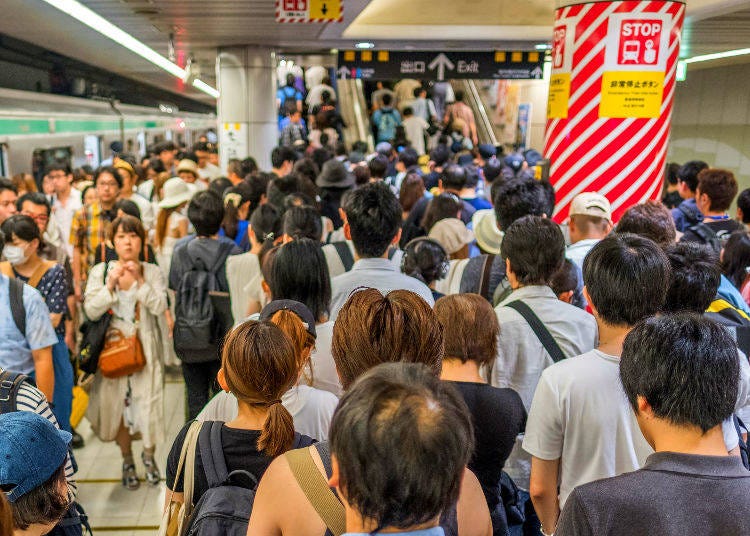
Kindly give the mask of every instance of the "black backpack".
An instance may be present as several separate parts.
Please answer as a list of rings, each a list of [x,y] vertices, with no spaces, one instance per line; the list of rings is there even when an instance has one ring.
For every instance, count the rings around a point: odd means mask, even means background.
[[[173,337],[175,352],[182,361],[188,363],[199,363],[219,360],[221,340],[231,326],[225,326],[214,308],[210,293],[225,291],[220,286],[217,275],[224,267],[226,259],[234,247],[233,243],[221,243],[217,258],[212,267],[206,266],[203,260],[191,255],[191,247],[197,239],[193,239],[184,246],[175,251],[175,255],[180,256],[181,265],[191,267],[183,275],[176,290],[175,303],[175,320]]]
[[[97,373],[99,357],[104,346],[107,331],[111,322],[112,312],[106,311],[98,320],[85,320],[79,328],[82,338],[79,351],[76,359],[78,363],[80,370],[88,374],[92,374]],[[105,264],[103,278],[106,283],[107,274],[109,265]]]
[[[702,243],[710,246],[715,253],[720,253],[722,246],[722,238],[705,223],[701,222],[689,227],[688,230],[691,231],[701,239]],[[728,233],[725,238],[728,238]]]

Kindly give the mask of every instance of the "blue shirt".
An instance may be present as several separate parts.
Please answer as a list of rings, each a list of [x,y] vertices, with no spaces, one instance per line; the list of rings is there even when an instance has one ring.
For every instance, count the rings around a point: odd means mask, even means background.
[[[23,298],[26,315],[26,336],[19,331],[10,312],[9,280],[7,276],[0,274],[0,310],[5,311],[0,316],[0,368],[26,374],[34,373],[34,363],[31,351],[53,346],[58,340],[51,322],[48,309],[43,299],[37,290],[28,285],[24,285]]]
[[[725,300],[730,303],[736,308],[741,310],[750,316],[750,310],[747,304],[743,299],[741,294],[733,284],[722,274],[721,276],[720,285],[717,291],[718,295]]]
[[[697,207],[696,200],[693,198],[689,198],[681,203],[677,208],[672,209],[671,213],[675,223],[676,231],[683,232],[696,223],[703,221],[703,217]],[[688,221],[684,211],[678,207],[683,207],[682,208],[695,216],[695,222]]]
[[[444,531],[442,527],[432,527],[434,528],[413,531],[393,533],[388,533],[396,536],[444,536]],[[342,536],[356,536],[364,534],[370,534],[368,533],[346,533]]]

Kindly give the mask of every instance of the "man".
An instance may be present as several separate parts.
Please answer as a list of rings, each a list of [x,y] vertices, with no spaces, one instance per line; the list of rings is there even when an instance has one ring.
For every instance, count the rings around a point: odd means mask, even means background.
[[[177,148],[173,142],[169,141],[165,141],[158,145],[157,146],[154,151],[166,170],[170,175],[174,175],[174,167]]]
[[[399,269],[388,259],[388,247],[398,243],[401,236],[401,208],[397,200],[386,184],[381,182],[368,184],[352,192],[340,212],[346,239],[353,241],[355,262],[351,270],[332,279],[332,297],[330,317],[333,321],[353,290],[363,286],[375,288],[383,293],[398,289],[410,290],[418,294],[430,305],[434,304],[432,293],[428,287],[416,279],[401,273]]]
[[[68,509],[70,501],[69,489],[65,477],[65,467],[71,434],[58,429],[51,423],[37,414],[24,411],[0,414],[0,452],[4,452],[0,459],[0,484],[11,507],[13,518],[13,536],[34,536],[48,534],[62,518]]]
[[[419,155],[416,150],[410,147],[405,147],[398,155],[396,166],[396,175],[388,178],[386,182],[390,184],[395,192],[400,191],[401,185],[406,175],[414,173],[421,176],[422,172],[418,164],[419,159]]]
[[[430,173],[424,175],[423,179],[425,183],[425,187],[428,191],[438,186],[438,183],[445,167],[449,163],[451,154],[449,148],[444,144],[439,144],[430,151],[430,164],[431,168]]]
[[[333,100],[336,100],[336,92],[331,86],[331,77],[325,76],[320,83],[311,87],[306,99],[306,103],[309,109],[321,104],[322,102],[322,92],[327,91]]]
[[[684,201],[671,211],[677,231],[684,232],[691,226],[701,222],[703,217],[696,204],[696,192],[698,181],[698,176],[701,171],[708,168],[708,164],[704,162],[695,160],[697,161],[690,161],[681,166],[677,174],[677,184],[678,192]]]
[[[394,363],[381,365],[364,375],[341,400],[331,423],[330,438],[332,474],[328,484],[338,492],[346,511],[346,530],[348,534],[381,533],[427,536],[441,536],[445,533],[439,524],[440,515],[452,506],[458,498],[463,473],[473,447],[473,434],[470,416],[459,394],[445,383],[440,381],[423,365]],[[435,464],[437,459],[443,460],[437,472]]]
[[[371,101],[373,110],[379,109],[384,105],[383,98],[385,95],[389,95],[391,104],[394,103],[396,99],[396,94],[392,91],[391,87],[391,83],[387,81],[376,81],[376,90],[372,94]]]
[[[307,144],[307,133],[303,123],[301,111],[294,109],[288,116],[289,121],[282,127],[280,135],[280,146],[292,147],[295,146],[300,142]]]
[[[630,233],[651,239],[663,249],[668,248],[676,242],[677,234],[670,211],[660,202],[650,200],[630,207],[622,214],[615,230],[618,234]]]
[[[584,258],[595,244],[608,235],[612,229],[612,221],[611,208],[608,198],[596,192],[584,192],[576,196],[571,203],[569,214],[569,232],[571,245],[566,248],[566,257],[576,263],[577,267],[582,267]]]
[[[65,163],[56,163],[48,167],[45,174],[52,180],[55,192],[55,196],[52,208],[54,225],[59,229],[59,234],[63,239],[68,256],[72,258],[73,252],[73,245],[66,241],[70,234],[74,215],[83,207],[81,193],[78,189],[72,187],[73,175],[69,165]]]
[[[16,213],[17,189],[10,180],[0,176],[0,225],[8,218]]]
[[[276,146],[271,153],[271,158],[272,168],[271,173],[275,174],[278,178],[284,177],[290,174],[297,159],[297,155],[291,147],[283,146]]]
[[[532,455],[530,494],[544,534],[553,534],[560,511],[574,487],[581,484],[635,470],[642,466],[651,450],[641,435],[622,391],[618,372],[623,340],[637,323],[659,311],[666,295],[669,276],[669,263],[663,251],[651,240],[633,235],[616,234],[603,239],[588,253],[583,268],[585,297],[593,312],[599,331],[598,347],[572,359],[566,359],[551,366],[542,372],[529,413],[523,449]]]
[[[0,368],[22,373],[34,377],[37,386],[50,402],[54,402],[54,372],[52,354],[52,348],[58,340],[51,322],[49,310],[38,291],[29,285],[23,284],[20,296],[12,290],[17,288],[6,275],[0,274],[0,309],[3,313],[0,317],[0,333],[4,334],[0,347]],[[4,247],[4,239],[0,232],[0,252]],[[20,302],[14,296],[21,297]]]
[[[386,172],[389,164],[387,157],[376,153],[367,163],[367,166],[370,172],[370,182],[379,182],[384,180],[386,176]]]
[[[382,95],[382,106],[377,109],[372,115],[371,120],[372,127],[376,143],[392,141],[395,137],[396,129],[401,123],[401,117],[398,111],[392,106],[393,100],[390,94],[387,93]]]
[[[122,180],[122,187],[120,191],[119,199],[126,199],[134,202],[138,207],[141,216],[140,218],[147,232],[153,228],[155,222],[153,205],[150,202],[135,191],[135,185],[137,181],[137,175],[131,163],[122,158],[114,165],[117,170]]]
[[[726,332],[710,320],[687,314],[651,318],[633,329],[624,342],[619,368],[622,387],[645,440],[655,451],[638,471],[576,487],[568,499],[555,532],[559,536],[610,535],[625,536],[649,534],[692,536],[711,534],[750,534],[750,506],[747,499],[750,488],[750,475],[738,456],[727,456],[721,423],[732,416],[738,377],[737,352]]]
[[[278,113],[278,118],[279,126],[285,115],[287,110],[295,109],[301,112],[302,110],[302,105],[303,95],[295,86],[295,76],[290,73],[286,75],[286,84],[277,90],[276,97],[276,101]]]
[[[414,99],[410,104],[414,114],[414,116],[422,119],[427,123],[436,122],[438,117],[433,101],[427,98],[427,89],[421,86],[413,90]]]
[[[478,194],[478,188],[480,184],[480,170],[472,164],[464,167],[466,171],[466,182],[464,186],[461,190],[459,196],[462,200],[471,205],[476,211],[483,210],[488,210],[492,209],[492,204],[486,199]]]
[[[242,165],[241,160],[234,158],[228,161],[227,172],[227,177],[232,183],[233,186],[236,186],[244,180],[244,176],[242,172]]]
[[[225,264],[227,256],[242,253],[231,239],[217,236],[223,219],[223,202],[220,196],[210,191],[203,191],[194,195],[188,206],[187,217],[197,233],[181,240],[176,244],[170,268],[169,279],[169,288],[176,292],[176,324],[180,324],[181,302],[181,284],[185,275],[194,270],[210,271],[215,279],[219,292],[230,292],[226,275]],[[221,364],[215,340],[203,341],[208,349],[204,351],[189,351],[181,355],[183,374],[186,386],[188,413],[188,419],[193,419],[218,389],[216,382],[216,376]],[[178,339],[175,337],[176,349],[181,354],[177,347]]]
[[[464,103],[464,95],[463,91],[455,91],[455,102],[448,107],[444,120],[445,124],[452,124],[454,120],[459,119],[464,123],[462,134],[465,138],[471,139],[473,145],[477,145],[478,141],[477,131],[475,118],[473,112],[469,106]]]
[[[209,182],[210,182],[219,178],[222,176],[222,171],[218,166],[210,162],[211,154],[211,148],[207,142],[199,142],[193,146],[192,151],[195,155],[197,159],[199,177]]]
[[[667,164],[665,170],[665,189],[662,196],[661,201],[664,206],[670,210],[676,208],[682,202],[682,198],[679,192],[678,185],[678,173],[680,168],[679,164],[673,162]]]
[[[416,151],[418,155],[425,155],[425,136],[430,125],[421,117],[416,115],[411,106],[406,106],[403,111],[404,118],[402,123],[404,128],[407,140],[411,143],[412,148]]]

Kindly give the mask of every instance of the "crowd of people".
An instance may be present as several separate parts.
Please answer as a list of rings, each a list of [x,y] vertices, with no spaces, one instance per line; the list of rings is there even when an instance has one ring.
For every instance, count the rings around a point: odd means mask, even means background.
[[[297,144],[292,127],[300,122],[304,97],[291,80],[279,93],[279,107],[293,107],[292,120],[281,127],[287,143],[272,150],[270,171],[260,170],[253,157],[218,165],[216,147],[202,140],[189,149],[161,142],[139,161],[124,153],[97,169],[72,170],[64,161],[48,166],[40,192],[34,182],[0,179],[0,306],[11,313],[0,317],[0,453],[0,528],[12,523],[15,535],[48,533],[62,518],[80,524],[73,450],[83,441],[74,431],[83,415],[73,407],[87,398],[86,417],[99,440],[116,443],[122,457],[122,485],[129,490],[166,484],[165,532],[172,523],[208,535],[211,519],[231,519],[250,535],[396,532],[419,535],[747,534],[750,528],[745,496],[750,489],[746,422],[750,423],[750,189],[740,193],[733,173],[696,161],[670,167],[676,182],[661,201],[634,205],[614,222],[609,199],[597,192],[579,193],[564,224],[554,223],[554,186],[535,177],[538,152],[502,154],[494,147],[477,143],[470,124],[460,145],[453,136],[438,135],[425,162],[417,142],[398,149],[388,116],[400,121],[393,90],[375,92],[377,148]],[[185,424],[176,437],[165,437],[164,377],[168,370],[181,371],[185,384]],[[402,116],[432,122],[439,114],[419,84]],[[331,101],[329,81],[307,96],[314,125]],[[157,446],[172,445],[167,460],[156,460]],[[463,112],[448,104],[446,112],[456,124]],[[142,441],[141,461],[134,460],[133,442]],[[737,218],[728,214],[736,199]]]

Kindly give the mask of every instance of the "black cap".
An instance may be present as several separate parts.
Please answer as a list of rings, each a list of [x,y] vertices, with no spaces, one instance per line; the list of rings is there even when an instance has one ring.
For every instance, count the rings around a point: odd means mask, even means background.
[[[307,306],[300,302],[293,300],[274,300],[267,304],[260,313],[259,320],[263,321],[268,320],[277,312],[283,310],[287,310],[296,314],[305,326],[307,332],[315,338],[317,337],[316,333],[314,316]]]

